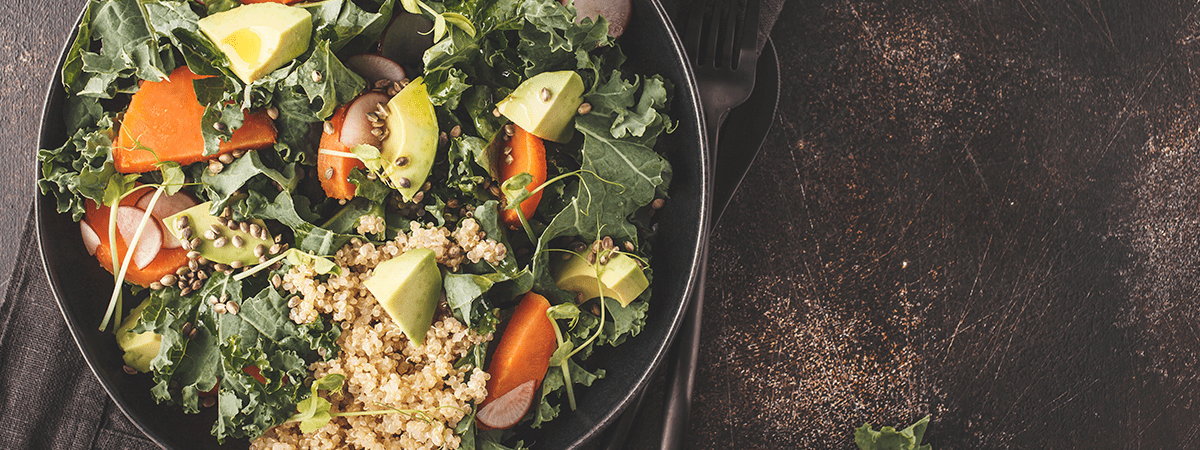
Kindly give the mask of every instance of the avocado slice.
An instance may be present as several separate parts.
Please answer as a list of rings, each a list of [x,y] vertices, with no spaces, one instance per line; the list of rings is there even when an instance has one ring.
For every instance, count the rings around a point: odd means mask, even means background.
[[[257,3],[240,6],[202,18],[196,23],[201,31],[210,38],[229,59],[231,71],[248,84],[264,75],[281,67],[305,52],[309,48],[312,29],[312,17],[307,10],[275,3]]]
[[[217,263],[228,264],[238,261],[247,266],[259,264],[259,258],[254,253],[255,246],[261,245],[268,248],[275,243],[265,229],[264,221],[256,219],[249,219],[246,223],[253,224],[262,229],[266,239],[261,239],[239,229],[233,229],[221,224],[218,218],[210,213],[211,202],[205,202],[164,219],[164,227],[177,239],[181,239],[183,230],[176,226],[180,217],[187,217],[187,223],[193,238],[200,238],[200,245],[195,248],[204,258]],[[203,238],[204,232],[215,227],[227,241],[222,247],[216,247],[214,241]],[[233,244],[235,236],[239,237],[243,243],[240,247]]]
[[[625,306],[642,294],[648,287],[649,283],[641,267],[634,258],[624,253],[609,253],[609,261],[605,264],[589,264],[584,257],[572,254],[570,259],[558,266],[554,274],[556,284],[560,289],[581,294],[583,301],[602,296],[615,299]]]
[[[385,120],[388,132],[387,138],[383,139],[380,151],[382,161],[382,171],[407,201],[411,201],[424,183],[433,164],[437,149],[439,130],[432,102],[422,78],[413,80],[391,99],[386,106],[388,114]]]
[[[497,104],[500,113],[517,125],[538,137],[556,142],[563,143],[570,141],[574,133],[573,121],[579,107],[583,102],[584,87],[581,77],[574,71],[543,72],[532,77],[521,84],[509,95]]]
[[[158,354],[161,346],[162,336],[152,332],[134,333],[130,331],[138,324],[142,312],[150,303],[149,297],[130,312],[116,332],[117,343],[124,352],[123,357],[125,364],[141,372],[150,372],[150,363]]]
[[[415,248],[380,264],[375,268],[372,277],[363,283],[393,320],[397,323],[408,338],[419,346],[424,344],[426,335],[432,323],[433,316],[441,293],[442,277],[432,250],[424,248]]]

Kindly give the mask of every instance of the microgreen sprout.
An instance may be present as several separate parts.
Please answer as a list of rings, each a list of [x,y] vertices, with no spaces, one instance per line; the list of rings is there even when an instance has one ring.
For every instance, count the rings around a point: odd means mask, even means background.
[[[114,270],[114,289],[104,317],[99,327],[100,331],[106,329],[111,320],[114,333],[121,321],[119,316],[113,321],[114,314],[122,310],[122,286],[137,245],[157,202],[164,192],[172,196],[187,184],[179,163],[159,160],[156,164],[159,168],[163,178],[162,184],[151,184],[137,185],[138,174],[124,174],[117,172],[110,176],[101,203],[110,208],[108,222],[108,241],[112,267],[120,269]],[[124,261],[118,266],[118,260],[116,220],[121,201],[138,190],[151,188],[156,189],[126,250]],[[148,151],[158,160],[157,153],[135,140],[136,148]]]
[[[577,348],[570,339],[564,339],[564,333],[560,330],[556,319],[569,319],[568,328],[574,328],[578,321],[580,310],[574,303],[565,303],[552,306],[547,312],[555,331],[558,347],[552,355],[550,361],[551,366],[560,367],[564,377],[568,400],[571,409],[576,410],[576,404],[573,391],[573,384],[568,365],[570,358],[592,344],[602,333],[607,311],[605,297],[602,289],[599,264],[593,264],[597,286],[597,291],[601,293],[599,300],[599,321],[596,331]],[[583,258],[581,254],[565,249],[545,249],[551,252],[565,252]]]
[[[331,273],[338,274],[342,273],[340,267],[327,258],[314,255],[292,248],[289,249],[266,261],[258,264],[232,277],[236,281],[240,281],[253,275],[281,261],[286,258],[294,265],[307,266],[312,268],[319,274],[326,274]]]
[[[582,178],[582,173],[588,173],[594,176],[602,182],[619,186],[625,186],[604,179],[594,172],[589,170],[581,169],[559,175],[540,184],[533,191],[528,190],[528,185],[533,181],[533,177],[529,173],[523,172],[512,177],[502,183],[501,188],[507,205],[504,209],[517,209],[522,202],[551,185],[568,177],[576,176]],[[523,228],[531,242],[536,242],[537,239],[528,221],[523,214],[517,214]],[[589,200],[588,208],[581,210],[584,215],[588,215],[587,211],[590,207],[590,203],[592,196],[590,189],[586,183],[580,183],[587,193]]]
[[[432,17],[434,21],[432,30],[434,43],[440,41],[446,35],[448,23],[461,29],[473,38],[476,33],[474,26],[471,21],[461,14],[450,12],[438,12],[420,0],[401,0],[402,5],[407,12],[418,15],[424,13]]]

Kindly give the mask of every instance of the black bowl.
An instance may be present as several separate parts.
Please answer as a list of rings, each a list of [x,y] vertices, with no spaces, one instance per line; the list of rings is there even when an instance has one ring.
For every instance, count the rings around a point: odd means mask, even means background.
[[[669,205],[659,213],[659,234],[653,242],[655,261],[655,281],[649,319],[642,333],[616,349],[604,347],[593,357],[598,366],[606,369],[608,376],[588,388],[577,390],[578,410],[566,410],[534,437],[536,449],[580,448],[595,440],[648,383],[654,371],[663,360],[683,315],[683,304],[691,294],[700,262],[699,247],[706,239],[705,219],[709,209],[709,165],[696,86],[680,43],[662,6],[656,0],[634,0],[632,20],[621,41],[632,72],[661,74],[675,83],[672,118],[680,123],[676,130],[659,141],[674,169]],[[68,326],[86,361],[108,394],[137,427],[158,444],[169,449],[226,449],[247,448],[248,442],[239,440],[219,445],[209,432],[216,416],[211,408],[198,415],[183,414],[180,408],[156,404],[150,394],[150,374],[128,375],[123,372],[122,354],[112,334],[98,330],[112,287],[112,277],[84,250],[78,225],[68,216],[56,213],[54,199],[40,195],[37,204],[37,227],[42,256],[51,287]],[[44,106],[39,148],[59,148],[67,139],[61,114],[65,93],[61,86],[61,57]]]

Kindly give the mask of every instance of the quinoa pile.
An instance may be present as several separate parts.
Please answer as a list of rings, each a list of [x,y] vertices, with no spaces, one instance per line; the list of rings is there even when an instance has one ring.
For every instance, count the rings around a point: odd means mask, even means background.
[[[314,433],[302,434],[296,422],[275,427],[250,445],[254,450],[315,449],[424,449],[457,448],[461,442],[452,429],[471,409],[473,404],[486,399],[487,372],[469,365],[457,369],[452,366],[475,345],[492,340],[492,334],[480,336],[440,309],[422,347],[412,344],[363,285],[376,265],[413,248],[431,248],[439,263],[454,270],[465,260],[499,262],[505,255],[504,245],[486,238],[473,219],[467,219],[453,232],[443,228],[424,228],[414,222],[411,231],[381,245],[355,240],[337,252],[334,261],[341,269],[341,275],[332,275],[323,283],[312,268],[295,266],[283,277],[282,288],[296,294],[289,302],[292,320],[298,323],[312,322],[320,314],[329,315],[344,328],[338,342],[342,352],[335,359],[313,363],[309,368],[316,379],[335,372],[346,376],[342,393],[329,395],[332,412],[379,410],[389,408],[423,412],[422,417],[397,413],[335,418]]]

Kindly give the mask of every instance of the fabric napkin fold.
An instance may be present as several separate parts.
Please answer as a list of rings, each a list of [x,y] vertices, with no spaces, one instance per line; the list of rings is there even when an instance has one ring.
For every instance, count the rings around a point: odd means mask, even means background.
[[[31,206],[20,240],[21,245],[5,296],[0,302],[0,424],[0,449],[158,449],[121,412],[108,396],[86,364],[69,331],[51,292],[38,247],[33,210]]]
[[[51,292],[38,247],[33,208],[31,204],[21,235],[21,244],[5,295],[0,301],[0,409],[0,449],[51,449],[60,450],[107,449],[138,450],[159,448],[136,428],[108,396],[86,364],[66,325]],[[785,0],[763,0],[760,17],[759,50],[764,45]],[[685,26],[686,19],[681,10],[691,3],[678,0],[667,0],[662,2],[677,26]],[[47,46],[43,51],[54,51],[55,46]]]

